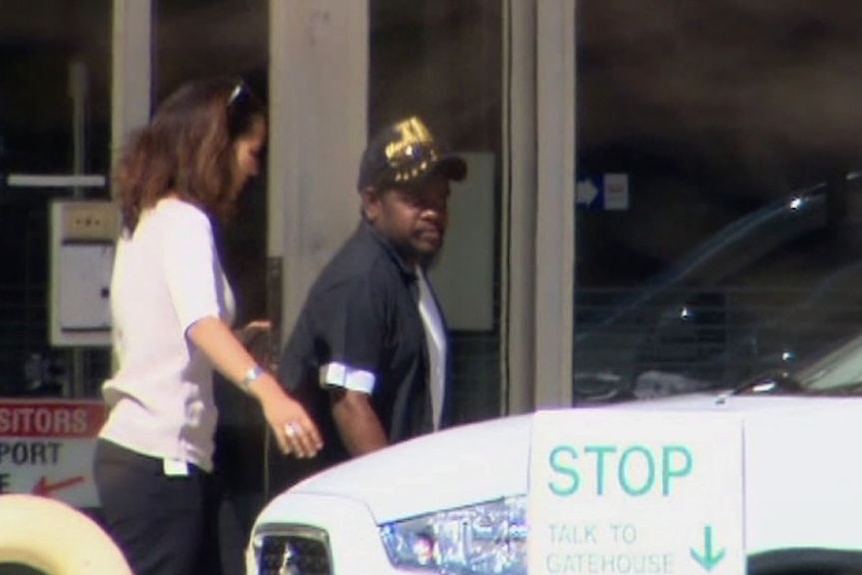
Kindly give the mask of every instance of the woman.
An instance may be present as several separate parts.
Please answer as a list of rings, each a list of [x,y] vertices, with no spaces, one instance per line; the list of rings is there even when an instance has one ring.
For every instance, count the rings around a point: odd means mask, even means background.
[[[235,303],[216,251],[210,218],[228,219],[247,180],[257,174],[266,130],[264,107],[241,80],[214,79],[185,84],[160,106],[150,124],[132,138],[118,166],[115,177],[124,228],[118,243],[111,288],[111,300],[117,373],[102,386],[109,413],[96,449],[94,473],[106,526],[137,575],[160,574],[217,573],[217,549],[202,549],[215,523],[217,504],[211,477],[217,411],[213,398],[213,368],[257,400],[281,450],[299,457],[313,457],[322,445],[317,428],[300,405],[285,393],[274,377],[261,368],[230,330]]]

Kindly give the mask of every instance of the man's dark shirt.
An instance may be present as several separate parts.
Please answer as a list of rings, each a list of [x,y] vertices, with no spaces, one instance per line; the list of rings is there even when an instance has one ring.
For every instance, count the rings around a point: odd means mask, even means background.
[[[415,271],[407,267],[389,243],[368,223],[364,221],[321,273],[310,291],[279,364],[279,379],[297,399],[304,404],[324,435],[325,447],[316,459],[322,467],[347,459],[349,455],[337,431],[331,412],[330,392],[320,385],[320,368],[333,362],[376,375],[370,401],[391,444],[433,431],[431,399],[428,384],[429,361],[424,328],[418,308],[418,281]],[[441,425],[448,423],[451,392],[445,389]]]

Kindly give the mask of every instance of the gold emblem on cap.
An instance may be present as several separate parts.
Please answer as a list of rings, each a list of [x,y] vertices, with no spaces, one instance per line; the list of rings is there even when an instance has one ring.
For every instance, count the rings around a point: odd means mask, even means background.
[[[386,146],[385,153],[387,160],[391,161],[396,161],[403,156],[412,156],[414,146],[433,146],[434,142],[433,138],[429,130],[418,117],[412,117],[394,125],[393,129],[399,133],[400,139],[390,143]]]
[[[398,139],[389,143],[385,149],[385,155],[389,166],[395,170],[394,181],[404,183],[416,178],[428,170],[437,159],[437,152],[435,142],[429,130],[419,118],[414,116],[393,125],[391,129],[398,134]],[[415,164],[421,159],[421,164]]]

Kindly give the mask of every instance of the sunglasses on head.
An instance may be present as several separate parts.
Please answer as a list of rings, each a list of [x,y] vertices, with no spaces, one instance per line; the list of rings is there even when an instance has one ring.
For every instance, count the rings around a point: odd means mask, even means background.
[[[247,127],[249,117],[254,109],[253,100],[253,95],[247,84],[242,80],[238,80],[231,92],[228,98],[226,108],[228,130],[231,138],[239,136]]]

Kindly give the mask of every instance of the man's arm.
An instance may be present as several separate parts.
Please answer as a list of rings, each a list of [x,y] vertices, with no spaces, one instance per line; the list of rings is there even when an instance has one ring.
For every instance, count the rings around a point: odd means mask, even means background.
[[[387,437],[377,416],[370,403],[370,396],[363,392],[348,390],[331,390],[330,395],[333,417],[345,446],[352,457],[362,455],[382,448],[388,445]]]

